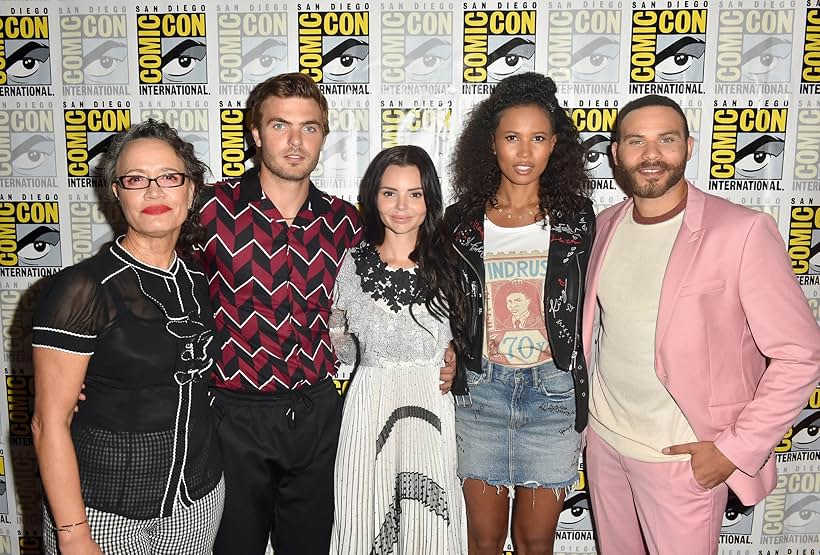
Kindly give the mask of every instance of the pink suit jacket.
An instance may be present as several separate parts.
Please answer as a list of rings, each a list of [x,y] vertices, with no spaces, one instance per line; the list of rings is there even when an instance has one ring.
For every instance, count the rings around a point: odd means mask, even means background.
[[[670,256],[662,286],[655,335],[655,374],[675,399],[699,441],[711,440],[738,469],[726,481],[743,504],[754,505],[772,492],[776,481],[776,467],[772,452],[796,418],[820,378],[820,331],[796,280],[775,222],[770,216],[705,193],[689,184],[685,214]],[[599,309],[597,291],[603,259],[618,223],[634,207],[631,199],[604,210],[597,218],[597,232],[589,265],[583,319],[583,339],[591,373],[595,371]]]

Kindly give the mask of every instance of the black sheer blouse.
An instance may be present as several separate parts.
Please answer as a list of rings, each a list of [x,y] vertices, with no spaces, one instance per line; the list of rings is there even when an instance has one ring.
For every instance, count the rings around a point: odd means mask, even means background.
[[[204,275],[177,257],[168,271],[147,265],[130,255],[118,241],[105,251],[62,271],[48,281],[34,315],[33,345],[91,356],[85,380],[87,398],[72,421],[71,431],[79,465],[83,498],[87,506],[137,520],[169,515],[177,503],[187,506],[209,493],[221,478],[221,467],[215,442],[207,389],[217,347],[213,341],[213,316]]]

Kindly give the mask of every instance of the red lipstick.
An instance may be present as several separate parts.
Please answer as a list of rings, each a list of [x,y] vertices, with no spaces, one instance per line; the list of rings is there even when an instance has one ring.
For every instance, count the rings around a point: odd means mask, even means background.
[[[164,205],[154,205],[146,207],[141,211],[144,213],[150,215],[160,215],[171,210],[171,207]]]

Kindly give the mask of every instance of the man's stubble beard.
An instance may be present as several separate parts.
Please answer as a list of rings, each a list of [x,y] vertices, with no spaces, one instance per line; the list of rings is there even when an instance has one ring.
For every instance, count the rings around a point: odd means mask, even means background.
[[[287,181],[293,181],[297,182],[308,178],[318,165],[319,157],[310,161],[307,167],[303,171],[296,168],[289,168],[276,164],[272,157],[267,157],[262,153],[261,158],[261,162],[269,172],[278,178]],[[305,152],[298,152],[305,157]]]
[[[614,174],[617,181],[628,195],[635,196],[639,198],[652,199],[661,197],[684,178],[685,173],[686,159],[677,164],[669,164],[662,162],[644,163],[628,168],[619,165],[614,167]],[[640,176],[637,172],[646,168],[663,168],[667,174],[665,178],[649,180]]]

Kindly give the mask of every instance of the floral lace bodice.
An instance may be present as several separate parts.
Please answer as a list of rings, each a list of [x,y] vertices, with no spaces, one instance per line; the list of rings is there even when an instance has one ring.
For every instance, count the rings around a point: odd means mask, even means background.
[[[380,260],[372,245],[364,242],[346,255],[336,281],[330,325],[331,339],[340,362],[354,364],[356,357],[356,346],[351,334],[358,338],[361,366],[383,367],[389,365],[441,365],[444,351],[452,337],[448,321],[440,322],[428,312],[423,304],[414,304],[410,313],[409,302],[416,292],[416,278],[414,270],[392,269]]]

